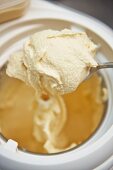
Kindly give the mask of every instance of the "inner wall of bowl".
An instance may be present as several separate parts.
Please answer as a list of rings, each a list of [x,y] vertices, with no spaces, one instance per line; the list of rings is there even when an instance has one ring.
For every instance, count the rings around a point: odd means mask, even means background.
[[[1,51],[0,66],[2,66],[8,59],[11,54],[15,51],[22,48],[24,41],[32,34],[38,31],[46,29],[55,29],[60,30],[66,28],[72,29],[73,30],[77,32],[85,31],[88,35],[88,36],[92,38],[93,41],[97,44],[101,45],[101,46],[98,53],[97,54],[97,60],[102,63],[106,61],[110,61],[112,58],[112,50],[106,43],[103,39],[90,30],[81,25],[77,25],[77,24],[61,20],[43,19],[39,19],[37,20],[31,20],[21,23],[21,22],[17,24],[10,26],[7,28],[1,31],[0,35],[1,37]],[[113,81],[113,77],[112,73],[113,69],[102,70],[101,73],[105,80],[108,90],[108,94],[109,98],[108,105],[107,113],[100,128],[98,130],[90,139],[83,145],[80,147],[84,147],[89,144],[93,142],[98,138],[104,134],[110,127],[112,125],[113,119],[112,103],[113,99],[112,100],[113,92],[113,84],[112,79]]]

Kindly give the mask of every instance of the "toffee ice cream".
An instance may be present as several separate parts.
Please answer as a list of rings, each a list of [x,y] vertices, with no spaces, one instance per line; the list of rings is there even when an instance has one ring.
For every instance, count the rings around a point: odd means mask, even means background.
[[[94,58],[96,53],[97,46],[90,40],[85,32],[80,33],[76,33],[67,29],[65,29],[61,31],[51,30],[46,30],[36,33],[29,38],[26,42],[23,49],[12,54],[9,60],[6,71],[7,74],[2,82],[7,82],[9,86],[13,81],[13,86],[10,87],[13,89],[18,87],[12,87],[17,83],[20,90],[19,96],[14,97],[13,90],[10,89],[10,93],[12,102],[10,106],[13,114],[17,113],[18,108],[18,104],[22,99],[25,106],[22,111],[24,115],[28,115],[32,113],[33,126],[30,125],[32,130],[32,137],[35,142],[31,142],[32,147],[31,151],[37,150],[42,153],[54,153],[63,151],[73,147],[81,143],[89,137],[94,131],[98,125],[100,121],[103,114],[105,98],[102,94],[103,90],[101,85],[102,81],[101,77],[98,75],[93,76],[90,80],[81,84],[81,83],[87,76],[89,72],[89,68],[98,65]],[[8,98],[1,94],[4,99],[5,106],[0,103],[0,109],[2,108],[3,112],[7,111],[7,106]],[[7,85],[2,87],[2,91],[8,91]],[[6,136],[11,136],[7,134],[7,130],[3,130]],[[22,93],[27,94],[22,97]],[[16,97],[16,107],[15,104],[15,99]],[[22,90],[24,86],[25,90]],[[29,105],[26,104],[28,101]]]

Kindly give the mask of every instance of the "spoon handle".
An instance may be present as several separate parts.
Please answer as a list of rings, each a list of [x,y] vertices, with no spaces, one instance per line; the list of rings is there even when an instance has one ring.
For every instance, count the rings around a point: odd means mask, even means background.
[[[105,62],[107,63],[99,64],[96,66],[91,67],[90,70],[89,74],[87,78],[88,79],[89,78],[96,72],[100,69],[111,68],[113,68],[113,62]]]
[[[98,71],[98,69],[113,68],[113,62],[105,62],[107,63],[100,64],[96,67]]]

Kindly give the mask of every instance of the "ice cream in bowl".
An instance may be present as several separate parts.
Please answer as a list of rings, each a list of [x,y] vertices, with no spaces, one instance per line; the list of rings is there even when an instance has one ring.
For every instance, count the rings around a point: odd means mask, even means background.
[[[72,30],[66,29],[60,31],[48,29],[38,32],[29,37],[20,50],[13,53],[10,57],[7,66],[3,67],[1,71],[2,71],[0,86],[0,93],[1,131],[5,138],[7,139],[11,138],[18,142],[20,147],[32,152],[41,153],[49,153],[47,154],[63,152],[79,146],[89,139],[92,136],[99,126],[104,116],[107,103],[107,89],[102,75],[97,73],[91,77],[86,81],[84,81],[89,73],[90,68],[98,65],[95,59],[97,49],[97,45],[91,41],[85,32],[80,32],[76,33]]]

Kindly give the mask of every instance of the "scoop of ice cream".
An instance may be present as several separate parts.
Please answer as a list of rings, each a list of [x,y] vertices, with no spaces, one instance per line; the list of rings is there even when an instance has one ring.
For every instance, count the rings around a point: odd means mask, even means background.
[[[13,55],[9,62],[7,70],[7,74],[11,77],[12,70],[18,70],[19,72],[18,68],[19,66],[20,72],[20,73],[14,75],[13,71],[13,76],[17,78],[21,79],[26,82],[32,86],[36,89],[43,89],[48,91],[52,93],[53,91],[60,94],[69,93],[75,90],[82,81],[87,77],[89,71],[89,67],[97,65],[96,60],[95,62],[94,57],[96,50],[96,46],[88,37],[85,32],[81,33],[76,33],[70,30],[64,29],[66,30],[59,31],[51,30],[47,30],[36,33],[29,38],[26,42],[24,47],[24,51],[22,55],[20,53],[20,59],[16,59],[19,58],[14,55]],[[23,75],[25,75],[25,68],[27,73],[27,77]],[[20,69],[20,66],[21,66],[22,69]],[[19,64],[17,63],[21,63],[21,65]]]

